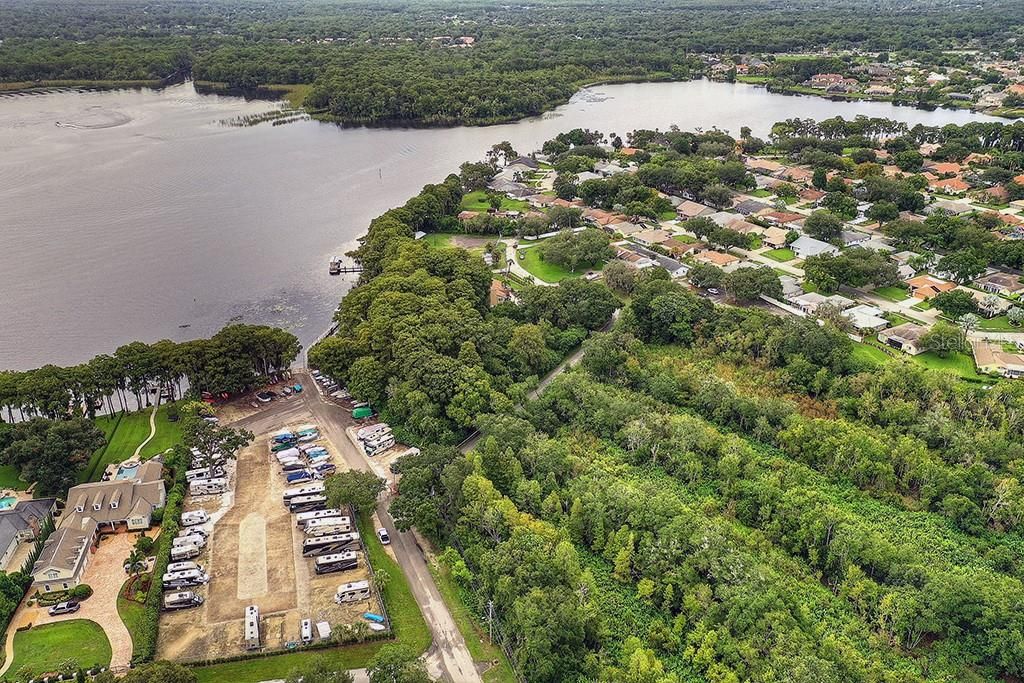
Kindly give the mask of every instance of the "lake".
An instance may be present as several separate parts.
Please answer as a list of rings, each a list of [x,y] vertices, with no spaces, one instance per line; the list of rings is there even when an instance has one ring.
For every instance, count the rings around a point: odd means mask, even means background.
[[[332,312],[353,280],[327,275],[327,259],[351,249],[372,218],[405,201],[427,183],[439,181],[466,160],[479,160],[492,144],[507,139],[524,154],[561,131],[582,127],[623,135],[635,128],[721,128],[737,134],[743,124],[764,137],[774,122],[785,119],[869,115],[931,125],[993,119],[961,110],[926,111],[874,102],[834,102],[820,98],[778,95],[750,85],[694,81],[598,86],[579,92],[569,103],[545,115],[505,125],[440,129],[349,129],[308,120],[284,125],[228,126],[222,121],[274,109],[275,103],[196,93],[190,82],[158,90],[69,91],[0,95],[0,368],[25,369],[47,363],[74,364],[133,340],[186,339],[209,335],[230,321],[273,324],[293,330],[307,346],[327,328]]]

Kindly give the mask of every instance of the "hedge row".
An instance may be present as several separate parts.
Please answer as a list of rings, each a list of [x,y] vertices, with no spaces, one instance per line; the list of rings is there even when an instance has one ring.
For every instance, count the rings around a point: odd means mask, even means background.
[[[153,660],[156,651],[160,612],[162,607],[162,577],[170,560],[170,554],[173,540],[179,531],[183,500],[186,490],[185,467],[176,465],[183,459],[178,446],[167,464],[173,468],[173,484],[170,489],[162,516],[162,526],[156,548],[156,559],[153,571],[153,577],[144,605],[143,619],[141,625],[133,634],[134,650],[131,664],[135,665]]]

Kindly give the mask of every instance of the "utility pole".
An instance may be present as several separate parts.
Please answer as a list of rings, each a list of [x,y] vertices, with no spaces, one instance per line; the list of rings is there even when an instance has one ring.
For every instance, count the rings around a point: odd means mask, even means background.
[[[494,604],[493,600],[488,600],[487,604],[488,612],[487,616],[489,636],[489,643],[493,645],[493,630],[494,608]]]

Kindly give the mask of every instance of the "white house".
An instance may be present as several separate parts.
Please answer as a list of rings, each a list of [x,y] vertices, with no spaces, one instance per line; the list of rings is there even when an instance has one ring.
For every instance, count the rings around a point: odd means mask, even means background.
[[[791,244],[790,247],[798,257],[802,259],[823,254],[838,254],[839,250],[836,246],[820,240],[804,235],[802,235]]]

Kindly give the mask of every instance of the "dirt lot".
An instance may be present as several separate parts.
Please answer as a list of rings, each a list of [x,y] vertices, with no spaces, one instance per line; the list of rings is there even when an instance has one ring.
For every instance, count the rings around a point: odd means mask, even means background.
[[[210,659],[243,653],[243,612],[246,605],[258,604],[262,618],[262,634],[265,650],[281,649],[298,639],[301,619],[329,622],[334,629],[359,620],[364,611],[380,611],[376,599],[339,606],[332,601],[338,584],[368,578],[365,556],[356,570],[319,576],[313,572],[313,559],[301,557],[302,534],[281,499],[286,484],[269,449],[271,432],[315,421],[311,417],[289,415],[289,420],[256,437],[255,442],[238,454],[233,503],[220,518],[216,515],[209,544],[197,561],[205,566],[212,579],[200,592],[206,599],[200,608],[167,613],[161,617],[158,657],[180,661]],[[188,501],[185,510],[204,508],[211,513],[218,505],[208,500],[201,504]],[[335,464],[342,465],[337,449],[324,438],[319,442],[331,451]]]

